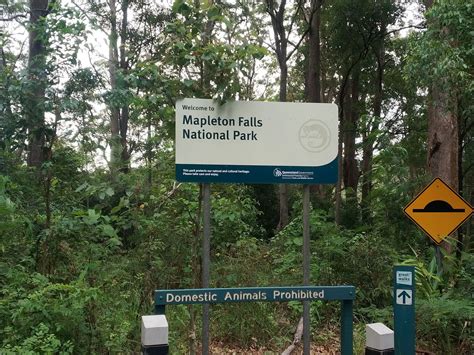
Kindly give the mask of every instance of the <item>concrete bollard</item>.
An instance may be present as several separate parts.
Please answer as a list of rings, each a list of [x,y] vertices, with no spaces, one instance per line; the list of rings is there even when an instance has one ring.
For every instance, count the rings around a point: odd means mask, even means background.
[[[382,323],[375,323],[371,324],[366,324],[366,342],[365,355],[394,355],[394,332],[389,328]]]
[[[149,315],[147,316],[142,316],[141,329],[141,333],[142,355],[169,355],[168,334],[168,323],[165,315]]]

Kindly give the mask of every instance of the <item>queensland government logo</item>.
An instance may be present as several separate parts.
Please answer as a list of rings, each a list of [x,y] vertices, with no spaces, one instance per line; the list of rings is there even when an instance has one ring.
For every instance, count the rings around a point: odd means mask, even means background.
[[[330,133],[329,129],[325,123],[319,120],[311,119],[302,125],[299,131],[299,140],[302,147],[306,150],[310,152],[321,152],[325,150],[329,145],[330,141]]]
[[[284,174],[282,172],[279,168],[275,168],[273,172],[273,175],[276,177],[280,177]]]

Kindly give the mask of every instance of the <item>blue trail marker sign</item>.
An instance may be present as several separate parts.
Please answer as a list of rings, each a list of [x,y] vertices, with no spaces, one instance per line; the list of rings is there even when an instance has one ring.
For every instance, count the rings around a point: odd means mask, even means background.
[[[412,266],[396,266],[394,269],[394,298],[393,302],[394,310],[394,328],[395,355],[415,355],[415,338],[416,334],[415,319],[415,268]]]
[[[337,180],[338,129],[337,106],[333,104],[309,103],[261,102],[233,101],[221,105],[215,100],[186,98],[176,102],[176,180],[184,182],[213,183],[272,183],[295,184],[335,184]]]

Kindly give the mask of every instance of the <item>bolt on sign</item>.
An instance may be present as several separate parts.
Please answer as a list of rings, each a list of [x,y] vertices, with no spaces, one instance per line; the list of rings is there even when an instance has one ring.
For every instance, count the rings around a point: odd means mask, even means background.
[[[436,178],[404,208],[405,214],[427,234],[436,244],[440,244],[445,238],[455,231],[470,217],[473,212],[473,208],[447,184],[439,178]]]

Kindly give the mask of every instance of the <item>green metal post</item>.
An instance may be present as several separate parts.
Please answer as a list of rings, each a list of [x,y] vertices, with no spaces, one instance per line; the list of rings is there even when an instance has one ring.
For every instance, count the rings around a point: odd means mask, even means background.
[[[154,314],[155,313],[157,315],[165,315],[165,307],[167,306],[163,305],[159,305],[155,304]]]
[[[395,355],[415,355],[416,347],[415,302],[415,266],[394,266],[394,298],[393,302],[394,312],[394,335]]]
[[[343,300],[341,303],[342,310],[341,311],[341,355],[353,355],[353,300]]]

